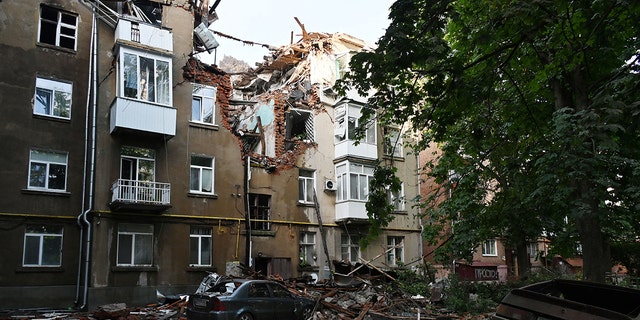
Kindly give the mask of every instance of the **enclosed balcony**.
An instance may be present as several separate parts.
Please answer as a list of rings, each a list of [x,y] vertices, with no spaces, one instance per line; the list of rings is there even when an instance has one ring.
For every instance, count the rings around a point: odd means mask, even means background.
[[[173,50],[173,35],[170,29],[160,27],[160,26],[139,21],[133,21],[126,18],[128,17],[121,17],[118,21],[115,31],[115,37],[116,43],[124,44],[137,47],[140,46],[162,52],[171,53]]]
[[[110,108],[110,131],[112,134],[125,132],[142,133],[153,135],[161,136],[168,139],[176,135],[176,122],[177,112],[175,108],[146,102],[128,98],[116,97],[113,102]]]
[[[171,207],[170,200],[171,188],[169,183],[165,183],[149,181],[145,181],[122,179],[118,179],[111,186],[112,196],[110,207],[115,211],[127,210],[153,212],[161,212]]]

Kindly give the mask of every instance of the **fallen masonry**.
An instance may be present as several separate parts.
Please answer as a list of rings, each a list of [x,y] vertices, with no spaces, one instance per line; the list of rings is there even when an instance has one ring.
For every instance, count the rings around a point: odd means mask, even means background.
[[[399,288],[399,284],[388,277],[367,277],[340,275],[338,283],[333,280],[322,283],[310,283],[303,279],[294,279],[284,280],[278,276],[271,276],[267,277],[245,270],[246,278],[255,279],[268,279],[283,283],[292,293],[315,299],[316,305],[310,320],[340,319],[367,320],[418,319],[488,319],[494,314],[472,315],[465,315],[453,314],[445,309],[438,303],[424,297],[412,297],[406,294]],[[100,306],[96,310],[89,312],[76,312],[65,310],[41,310],[37,309],[0,311],[0,319],[37,320],[55,320],[59,319],[98,320],[116,319],[127,320],[186,320],[185,311],[188,301],[188,294],[166,298],[162,301],[157,303],[139,307],[131,307],[122,302]]]

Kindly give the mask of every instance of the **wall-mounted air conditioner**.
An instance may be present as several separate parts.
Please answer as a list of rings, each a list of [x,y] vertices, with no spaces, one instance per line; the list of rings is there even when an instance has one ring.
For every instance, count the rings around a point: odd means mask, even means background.
[[[336,182],[333,180],[325,180],[325,190],[328,191],[336,191],[337,189]]]

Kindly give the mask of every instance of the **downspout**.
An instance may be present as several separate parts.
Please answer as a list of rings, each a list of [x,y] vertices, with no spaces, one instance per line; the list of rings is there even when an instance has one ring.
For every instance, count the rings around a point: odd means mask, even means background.
[[[249,205],[249,182],[251,178],[250,176],[251,158],[247,152],[246,159],[246,168],[244,174],[244,191],[245,221],[246,225],[245,226],[246,233],[245,250],[246,254],[245,263],[247,267],[252,268],[251,258],[252,250],[251,241],[251,224]]]
[[[81,287],[82,265],[83,259],[82,259],[84,240],[84,225],[82,219],[83,212],[85,211],[87,183],[87,171],[89,138],[90,116],[89,112],[91,101],[91,94],[92,76],[91,71],[93,68],[93,61],[92,57],[93,53],[93,45],[94,37],[93,30],[95,27],[95,7],[92,7],[92,29],[90,41],[90,53],[88,69],[87,92],[86,105],[85,126],[84,160],[83,162],[82,205],[81,211],[77,217],[77,223],[80,229],[79,242],[79,251],[76,287],[76,295],[74,305],[77,306],[80,302],[80,285]]]
[[[97,93],[97,19],[96,11],[98,4],[94,4],[92,16],[91,49],[90,65],[89,63],[91,73],[89,94],[87,96],[87,122],[85,144],[85,175],[83,185],[83,211],[78,217],[78,223],[81,227],[81,230],[85,230],[82,225],[86,225],[86,241],[84,260],[84,275],[82,305],[78,308],[83,310],[87,307],[89,271],[91,248],[91,224],[87,217],[89,213],[92,209],[95,172],[96,127]],[[90,153],[91,157],[89,165],[89,185],[87,189],[86,183],[88,149],[89,142],[88,138],[89,134],[89,113],[91,113],[91,137],[90,141],[91,147]],[[78,287],[76,299],[76,306],[79,302],[79,297],[80,277],[82,268],[79,261],[78,278]],[[82,261],[82,243],[84,239],[81,232],[80,242],[80,261]],[[89,97],[91,97],[91,112],[89,112]],[[84,200],[88,189],[88,202]]]

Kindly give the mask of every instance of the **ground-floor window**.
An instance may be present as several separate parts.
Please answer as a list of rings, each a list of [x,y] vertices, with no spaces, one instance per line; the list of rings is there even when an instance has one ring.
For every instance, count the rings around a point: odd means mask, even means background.
[[[62,226],[28,225],[25,230],[23,260],[23,266],[28,267],[57,267],[61,266],[62,256],[63,230]]]
[[[117,266],[151,266],[153,262],[153,225],[147,224],[138,224],[124,223],[118,225]]]

